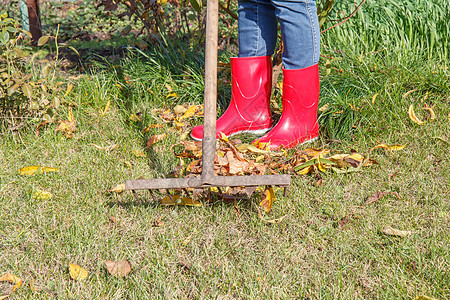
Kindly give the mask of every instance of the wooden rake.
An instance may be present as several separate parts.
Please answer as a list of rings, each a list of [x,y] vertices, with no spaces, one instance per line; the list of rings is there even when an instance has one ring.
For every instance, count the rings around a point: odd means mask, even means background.
[[[260,175],[238,176],[214,176],[214,162],[216,150],[216,112],[217,90],[217,57],[218,35],[218,0],[207,0],[207,18],[206,31],[205,76],[204,107],[204,134],[202,142],[202,171],[201,176],[197,177],[183,178],[170,178],[166,179],[162,178],[154,179],[126,180],[125,190],[131,190],[138,200],[135,190],[144,190],[163,189],[180,189],[193,188],[195,189],[217,187],[254,187],[264,185],[274,185],[286,188],[290,185],[291,179],[290,175]]]

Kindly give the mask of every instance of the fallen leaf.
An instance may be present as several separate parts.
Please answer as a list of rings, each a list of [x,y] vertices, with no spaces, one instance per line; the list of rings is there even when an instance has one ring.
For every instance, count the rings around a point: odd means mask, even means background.
[[[199,107],[199,105],[196,105],[188,107],[184,114],[183,115],[182,117],[181,115],[180,121],[184,119],[186,119],[193,116],[194,115],[195,115]]]
[[[179,195],[166,195],[161,201],[161,205],[168,206],[173,205],[190,206],[194,206],[199,207],[203,205],[200,202],[187,197],[182,197]]]
[[[72,108],[73,107],[69,106],[68,119],[67,121],[61,121],[63,120],[58,121],[59,123],[55,130],[57,132],[59,131],[64,132],[67,138],[73,138],[75,130],[76,131],[77,130],[76,125],[76,121],[73,116]]]
[[[125,191],[125,184],[120,184],[118,185],[111,190],[109,191],[111,192],[120,193],[124,191]]]
[[[59,172],[59,169],[51,167],[32,166],[28,166],[23,168],[18,170],[18,171],[20,175],[29,176],[33,176],[37,174],[38,173],[44,173]]]
[[[142,120],[139,116],[138,114],[131,114],[129,118],[129,120],[130,120],[134,122],[142,122]]]
[[[264,218],[260,211],[258,209],[258,216],[263,222],[271,224],[276,224],[282,222],[285,217],[287,217],[287,215],[285,215],[279,218],[268,220],[264,219]]]
[[[11,292],[13,292],[15,291],[22,286],[23,282],[22,281],[18,276],[8,273],[6,273],[0,277],[0,282],[3,281],[5,281],[15,285],[12,290]]]
[[[264,192],[264,196],[262,200],[259,205],[263,207],[266,213],[269,213],[275,200],[274,190],[273,190],[272,186],[267,186]]]
[[[146,157],[146,154],[141,150],[133,150],[132,153],[137,157]]]
[[[164,128],[164,126],[160,124],[151,124],[153,125],[149,125],[146,129],[143,130],[143,134],[148,133],[146,132],[150,131],[150,129],[155,128]]]
[[[428,106],[425,102],[425,107],[421,109],[426,110],[430,113],[430,121],[432,121],[436,119],[436,116],[434,112],[432,107]]]
[[[181,105],[176,105],[173,110],[174,110],[175,114],[184,114],[187,110],[187,108],[185,106]]]
[[[166,134],[157,134],[159,135],[155,135],[150,138],[147,143],[146,149],[148,149],[154,144],[158,142],[163,140],[166,136]]]
[[[59,169],[52,167],[42,167],[41,169],[41,173],[46,173],[59,172]]]
[[[70,92],[71,92],[73,88],[73,84],[69,83],[67,87],[67,89],[65,95],[66,96],[68,96]]]
[[[98,144],[90,143],[90,145],[91,145],[97,149],[100,150],[110,151],[114,149],[118,146],[118,143],[105,147],[97,145]]]
[[[70,264],[69,267],[69,271],[70,277],[74,280],[82,280],[86,278],[87,278],[88,274],[89,274],[88,271],[79,266],[75,264]]]
[[[390,192],[382,192],[378,191],[373,195],[368,197],[364,203],[366,205],[372,204],[373,203],[377,201],[383,197]]]
[[[162,118],[168,121],[172,121],[174,119],[174,115],[171,111],[170,109],[168,110],[167,110],[160,115],[161,117]]]
[[[424,122],[417,118],[417,117],[414,112],[414,109],[413,104],[411,104],[408,111],[408,114],[411,120],[415,123],[419,125],[422,125],[426,123]]]
[[[347,224],[349,221],[349,215],[347,215],[341,219],[338,223],[338,226],[341,231],[346,223]]]
[[[417,91],[417,89],[413,89],[405,93],[402,97],[404,99],[410,94],[413,92]]]
[[[124,160],[121,160],[121,162],[122,162],[130,169],[132,169],[132,163],[128,161]]]
[[[318,109],[320,112],[324,112],[328,109],[329,105],[329,103],[326,103],[326,104],[322,106]]]
[[[155,227],[160,227],[164,225],[164,222],[160,219],[162,218],[159,218],[153,222],[152,225]]]
[[[173,92],[174,93],[170,93],[165,97],[168,98],[172,97],[177,98],[178,97],[177,93]]]
[[[379,94],[380,93],[378,93],[374,94],[374,96],[372,98],[372,106],[374,104],[376,99]]]
[[[405,237],[413,233],[410,231],[404,231],[392,228],[389,224],[388,226],[387,226],[383,229],[383,233],[387,234],[388,235],[392,235],[401,237]]]
[[[40,166],[28,166],[23,168],[18,171],[20,175],[28,176],[32,176],[36,175],[39,171],[40,170]]]
[[[54,195],[49,192],[44,191],[37,189],[32,192],[32,198],[38,200],[47,200],[53,197],[53,196]]]
[[[427,296],[423,295],[419,295],[417,296],[412,300],[437,300],[437,299]]]
[[[116,277],[124,277],[129,274],[132,270],[132,266],[130,262],[127,260],[120,260],[118,261],[109,261],[105,262],[108,273]]]
[[[106,113],[109,109],[111,103],[109,99],[108,101],[104,109],[104,111],[103,109],[100,117],[101,119]]]

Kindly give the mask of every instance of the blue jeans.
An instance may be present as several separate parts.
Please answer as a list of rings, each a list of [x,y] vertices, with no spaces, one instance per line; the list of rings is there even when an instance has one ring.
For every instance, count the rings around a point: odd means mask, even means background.
[[[299,69],[311,66],[318,63],[320,52],[320,31],[315,0],[240,0],[238,4],[239,24],[239,57],[268,56],[274,53],[277,40],[277,20],[279,20],[284,48],[282,61],[285,69]]]

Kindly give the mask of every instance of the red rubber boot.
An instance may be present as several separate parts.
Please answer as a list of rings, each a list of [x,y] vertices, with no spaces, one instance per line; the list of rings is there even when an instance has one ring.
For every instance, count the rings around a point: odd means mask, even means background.
[[[269,104],[271,93],[272,65],[270,56],[261,56],[259,57],[239,57],[231,58],[232,88],[232,95],[230,104],[227,110],[216,122],[216,138],[222,131],[226,136],[230,136],[244,132],[249,132],[255,134],[262,134],[268,131],[272,126],[272,121]],[[195,140],[202,140],[203,136],[203,125],[194,127],[191,133],[191,137]]]
[[[283,109],[281,118],[274,128],[268,133],[252,143],[267,145],[266,143],[270,143],[270,149],[275,150],[282,146],[285,148],[291,148],[306,142],[311,141],[318,137],[319,131],[319,127],[317,121],[317,112],[320,86],[319,85],[319,79],[318,64],[306,68],[293,70],[283,70]]]

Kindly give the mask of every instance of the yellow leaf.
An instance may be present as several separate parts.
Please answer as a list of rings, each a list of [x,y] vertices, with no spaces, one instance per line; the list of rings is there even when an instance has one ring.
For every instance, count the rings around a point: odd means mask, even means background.
[[[273,190],[272,186],[267,186],[265,191],[264,194],[263,200],[258,204],[264,208],[266,213],[269,213],[275,200],[274,190]]]
[[[120,160],[130,169],[132,169],[132,165],[131,162],[124,160]]]
[[[419,295],[412,300],[437,300],[437,299],[427,296],[423,295]]]
[[[219,132],[219,138],[224,141],[229,142],[229,140],[227,136],[222,132]]]
[[[67,89],[65,95],[65,97],[66,95],[67,97],[73,88],[73,86],[70,82],[67,87]]]
[[[324,112],[328,109],[329,105],[329,103],[327,103],[318,109],[320,110],[318,111]]]
[[[411,104],[408,111],[409,116],[411,120],[415,123],[419,125],[422,125],[426,123],[424,122],[417,118],[417,117],[414,112],[413,108],[413,104]]]
[[[125,191],[125,184],[120,184],[118,185],[111,190],[109,191],[112,192],[120,193],[124,191]]]
[[[374,104],[376,99],[379,94],[380,93],[376,93],[372,98],[372,104]]]
[[[7,273],[0,277],[0,282],[2,281],[6,281],[10,283],[15,285],[13,289],[12,288],[12,292],[16,291],[19,287],[20,288],[23,282],[22,281],[18,276],[8,273]]]
[[[381,148],[388,150],[395,151],[399,151],[403,149],[407,145],[387,145],[383,143],[380,143],[372,149]]]
[[[387,234],[388,235],[392,235],[396,236],[405,237],[411,234],[413,232],[409,231],[404,231],[392,228],[392,227],[388,225],[383,229],[383,233]]]
[[[133,121],[134,122],[141,122],[142,120],[138,115],[132,114],[131,114],[129,118],[129,120]]]
[[[39,172],[40,168],[39,166],[28,166],[23,168],[18,171],[20,175],[29,176],[33,176],[37,174]]]
[[[143,134],[148,133],[146,132],[150,131],[150,129],[155,128],[163,128],[164,126],[160,124],[151,124],[153,125],[149,125],[146,129],[143,130]]]
[[[101,118],[105,115],[109,108],[111,103],[109,99],[104,109],[101,114],[100,118]]]
[[[183,115],[180,119],[181,120],[186,119],[193,116],[197,112],[198,106],[196,105],[192,106],[190,106]]]
[[[322,172],[326,172],[326,169],[322,163],[320,159],[320,157],[318,157],[318,165],[317,163],[318,169]]]
[[[298,171],[297,174],[300,175],[305,175],[309,173],[309,172],[313,167],[313,165],[309,166]]]
[[[51,167],[42,167],[41,169],[41,173],[46,173],[59,172],[59,169]]]
[[[178,96],[175,92],[173,93],[171,93],[166,96],[166,98],[172,97],[177,98]]]
[[[143,151],[139,150],[133,150],[132,153],[137,157],[146,157],[146,155]]]
[[[353,159],[357,161],[360,162],[364,160],[364,156],[358,153],[354,153],[352,154],[347,156],[344,158]]]
[[[431,115],[430,117],[430,121],[432,121],[436,119],[436,116],[432,108],[433,107],[428,106],[425,102],[425,107],[421,109],[429,111],[430,115]]]
[[[404,99],[410,94],[413,92],[417,91],[417,89],[413,89],[405,93],[402,97]]]
[[[88,274],[89,274],[88,271],[75,264],[70,264],[69,267],[69,271],[70,277],[74,280],[82,280],[86,278],[87,278]]]
[[[166,195],[161,201],[161,205],[168,206],[173,205],[192,206],[196,206],[198,207],[203,205],[200,202],[187,197],[182,197],[179,195]]]
[[[44,191],[37,189],[32,192],[32,198],[38,200],[47,200],[53,197],[53,196],[54,195],[49,192]]]
[[[185,126],[185,124],[181,122],[180,122],[175,119],[174,122],[177,128],[179,128]]]

